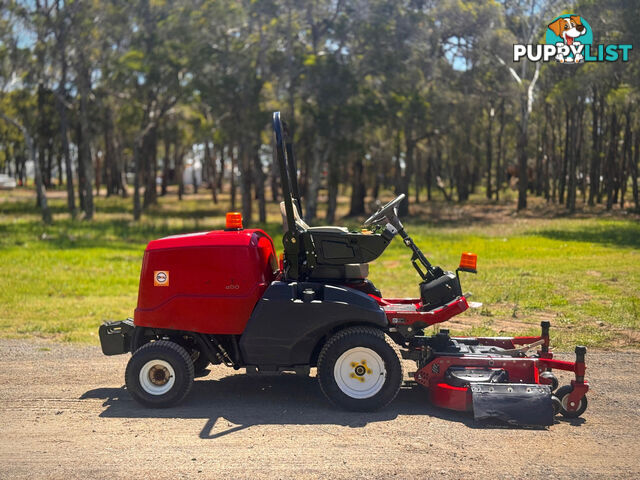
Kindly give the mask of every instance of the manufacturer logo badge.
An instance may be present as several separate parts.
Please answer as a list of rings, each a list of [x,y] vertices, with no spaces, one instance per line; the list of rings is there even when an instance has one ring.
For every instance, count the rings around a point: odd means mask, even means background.
[[[169,286],[169,271],[154,271],[154,286]]]

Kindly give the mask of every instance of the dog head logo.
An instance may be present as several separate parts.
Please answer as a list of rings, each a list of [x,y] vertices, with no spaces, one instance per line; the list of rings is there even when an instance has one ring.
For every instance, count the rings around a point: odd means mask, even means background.
[[[545,40],[548,45],[555,45],[557,48],[556,60],[561,63],[579,63],[584,61],[584,50],[586,45],[591,45],[593,41],[593,35],[590,26],[586,20],[578,15],[570,14],[566,14],[558,17],[549,24],[546,33]]]

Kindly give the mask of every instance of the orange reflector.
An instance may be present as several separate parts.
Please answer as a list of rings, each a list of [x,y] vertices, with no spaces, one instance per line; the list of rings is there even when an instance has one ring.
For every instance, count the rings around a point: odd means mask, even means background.
[[[280,253],[279,258],[279,270],[282,271],[284,270],[284,253]]]
[[[470,271],[475,272],[477,264],[477,256],[475,253],[463,252],[461,258],[459,266],[459,270]]]
[[[226,215],[226,224],[225,228],[228,230],[241,229],[243,228],[242,223],[242,216],[240,212],[228,212]]]

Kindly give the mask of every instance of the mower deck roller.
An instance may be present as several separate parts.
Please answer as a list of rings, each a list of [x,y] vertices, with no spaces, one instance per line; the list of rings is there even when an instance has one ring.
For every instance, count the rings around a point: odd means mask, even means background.
[[[446,321],[470,308],[462,289],[459,272],[475,273],[477,257],[465,252],[455,273],[432,265],[405,230],[397,214],[397,206],[405,199],[402,194],[368,217],[362,231],[349,231],[342,227],[309,227],[303,220],[292,138],[276,111],[273,117],[275,148],[283,192],[284,251],[279,263],[272,239],[260,229],[243,229],[241,215],[229,213],[225,230],[169,237],[150,242],[144,253],[135,318],[103,324],[98,331],[105,355],[133,352],[125,374],[127,388],[135,400],[149,407],[169,407],[186,399],[195,377],[206,375],[208,364],[221,364],[255,373],[290,371],[305,375],[316,366],[321,389],[331,402],[348,410],[367,411],[382,408],[394,400],[404,380],[402,359],[415,361],[414,383],[426,388],[431,403],[444,408],[472,412],[477,419],[497,419],[511,424],[550,425],[557,413],[574,419],[586,410],[585,347],[576,347],[576,362],[556,360],[550,348],[549,323],[543,321],[540,337],[452,337],[445,328],[430,337],[423,334],[425,328]],[[385,298],[368,278],[369,263],[379,257],[397,235],[411,251],[411,262],[421,278],[419,298]],[[563,370],[575,374],[570,384],[560,388],[552,370]]]

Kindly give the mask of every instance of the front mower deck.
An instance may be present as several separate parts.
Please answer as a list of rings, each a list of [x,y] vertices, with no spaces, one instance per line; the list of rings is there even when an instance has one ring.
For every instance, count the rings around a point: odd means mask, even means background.
[[[476,419],[496,418],[510,423],[536,425],[551,425],[555,414],[560,413],[567,418],[575,418],[586,410],[586,393],[589,389],[589,383],[584,379],[586,347],[575,347],[576,361],[572,362],[554,359],[549,346],[549,322],[542,322],[542,334],[538,336],[516,337],[451,337],[446,329],[433,336],[425,337],[415,336],[409,343],[410,350],[423,356],[418,362],[420,368],[413,374],[416,382],[428,389],[430,401],[435,405],[459,411],[473,411]],[[570,385],[561,388],[554,394],[559,382],[551,372],[555,369],[573,372],[575,376]],[[527,351],[540,347],[533,355],[527,355]]]

